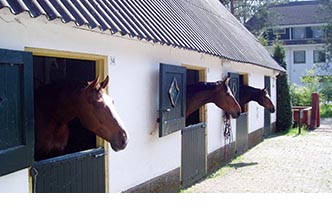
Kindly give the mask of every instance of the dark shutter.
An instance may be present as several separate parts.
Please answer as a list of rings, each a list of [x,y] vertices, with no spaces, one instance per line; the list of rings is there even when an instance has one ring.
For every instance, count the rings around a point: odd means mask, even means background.
[[[229,86],[232,91],[233,94],[237,101],[238,99],[239,101],[239,74],[235,73],[228,73],[229,77],[230,77]]]
[[[33,123],[34,119],[33,104],[33,91],[32,58],[32,54],[27,52],[15,51],[0,49],[0,176],[13,172],[30,166],[33,160],[34,132],[34,127]]]
[[[159,110],[159,137],[165,136],[174,132],[180,130],[185,127],[186,97],[186,68],[184,67],[165,64],[160,64],[160,89],[159,93],[160,97]]]

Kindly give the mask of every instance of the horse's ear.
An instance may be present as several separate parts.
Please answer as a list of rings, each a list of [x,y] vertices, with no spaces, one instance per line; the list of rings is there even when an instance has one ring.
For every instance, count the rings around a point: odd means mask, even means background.
[[[107,76],[104,80],[104,81],[100,83],[100,88],[105,89],[107,87],[109,80],[109,76]]]
[[[88,88],[91,89],[95,89],[97,87],[99,79],[98,75],[97,78],[89,84]]]
[[[230,77],[227,77],[224,81],[225,85],[229,86],[227,85],[229,85]]]

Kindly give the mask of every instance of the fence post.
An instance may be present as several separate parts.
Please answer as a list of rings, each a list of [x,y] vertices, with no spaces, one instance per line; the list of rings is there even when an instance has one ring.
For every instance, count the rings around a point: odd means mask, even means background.
[[[320,126],[320,116],[319,99],[319,94],[317,93],[312,93],[312,110],[311,117],[310,128],[313,129],[314,129]]]
[[[303,111],[300,107],[299,112],[299,127],[298,134],[301,134],[302,121],[303,115]]]

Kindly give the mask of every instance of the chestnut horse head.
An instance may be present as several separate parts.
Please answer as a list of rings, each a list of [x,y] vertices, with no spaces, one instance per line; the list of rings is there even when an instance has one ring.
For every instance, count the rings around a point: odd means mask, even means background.
[[[241,85],[240,88],[240,100],[239,102],[242,109],[244,108],[244,105],[250,101],[255,101],[260,105],[267,109],[268,110],[272,113],[276,112],[275,111],[275,107],[273,104],[266,88],[262,89],[256,88],[249,86],[245,85]]]
[[[275,108],[273,104],[266,88],[259,90],[257,100],[258,103],[262,106],[268,110],[272,113],[276,112],[275,111]]]
[[[222,81],[212,82],[201,82],[191,85],[187,87],[187,92],[186,115],[187,117],[202,106],[208,103],[215,103],[218,107],[222,109],[229,114],[234,118],[239,117],[241,112],[241,108],[236,100],[233,95],[231,90],[228,85],[230,78],[226,78],[226,79]]]
[[[98,84],[98,78],[88,84],[83,90],[80,97],[80,108],[77,117],[81,120],[82,125],[97,135],[108,141],[114,151],[118,151],[124,149],[128,142],[128,135],[126,129],[117,112],[114,106],[114,102],[112,98],[104,92],[104,90],[108,84],[109,79],[107,75],[104,81]]]
[[[217,87],[216,88],[216,94],[213,101],[219,108],[223,109],[226,113],[230,114],[233,118],[237,118],[240,116],[241,112],[241,108],[239,104],[236,100],[229,86],[229,83],[230,79],[228,76],[225,80],[216,82]]]

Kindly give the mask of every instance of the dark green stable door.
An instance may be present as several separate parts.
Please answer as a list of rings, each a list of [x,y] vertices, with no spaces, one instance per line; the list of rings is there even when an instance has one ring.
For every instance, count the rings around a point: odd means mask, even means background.
[[[268,137],[270,135],[271,131],[271,114],[268,110],[264,109],[264,137]],[[266,88],[269,94],[271,94],[271,81],[269,76],[265,76],[264,79],[265,88]]]
[[[241,154],[248,150],[248,112],[242,112],[240,116],[236,120],[236,131],[235,150],[235,154]],[[243,84],[243,76],[240,75],[236,73],[229,73],[230,78],[231,77],[229,85],[233,93],[234,97],[238,100],[240,99],[239,94],[240,96],[240,85]]]
[[[33,86],[32,75],[32,54],[25,52],[0,49],[0,176],[8,174],[28,167],[32,164],[33,158],[34,134],[34,127],[33,122],[34,118],[33,109]]]

